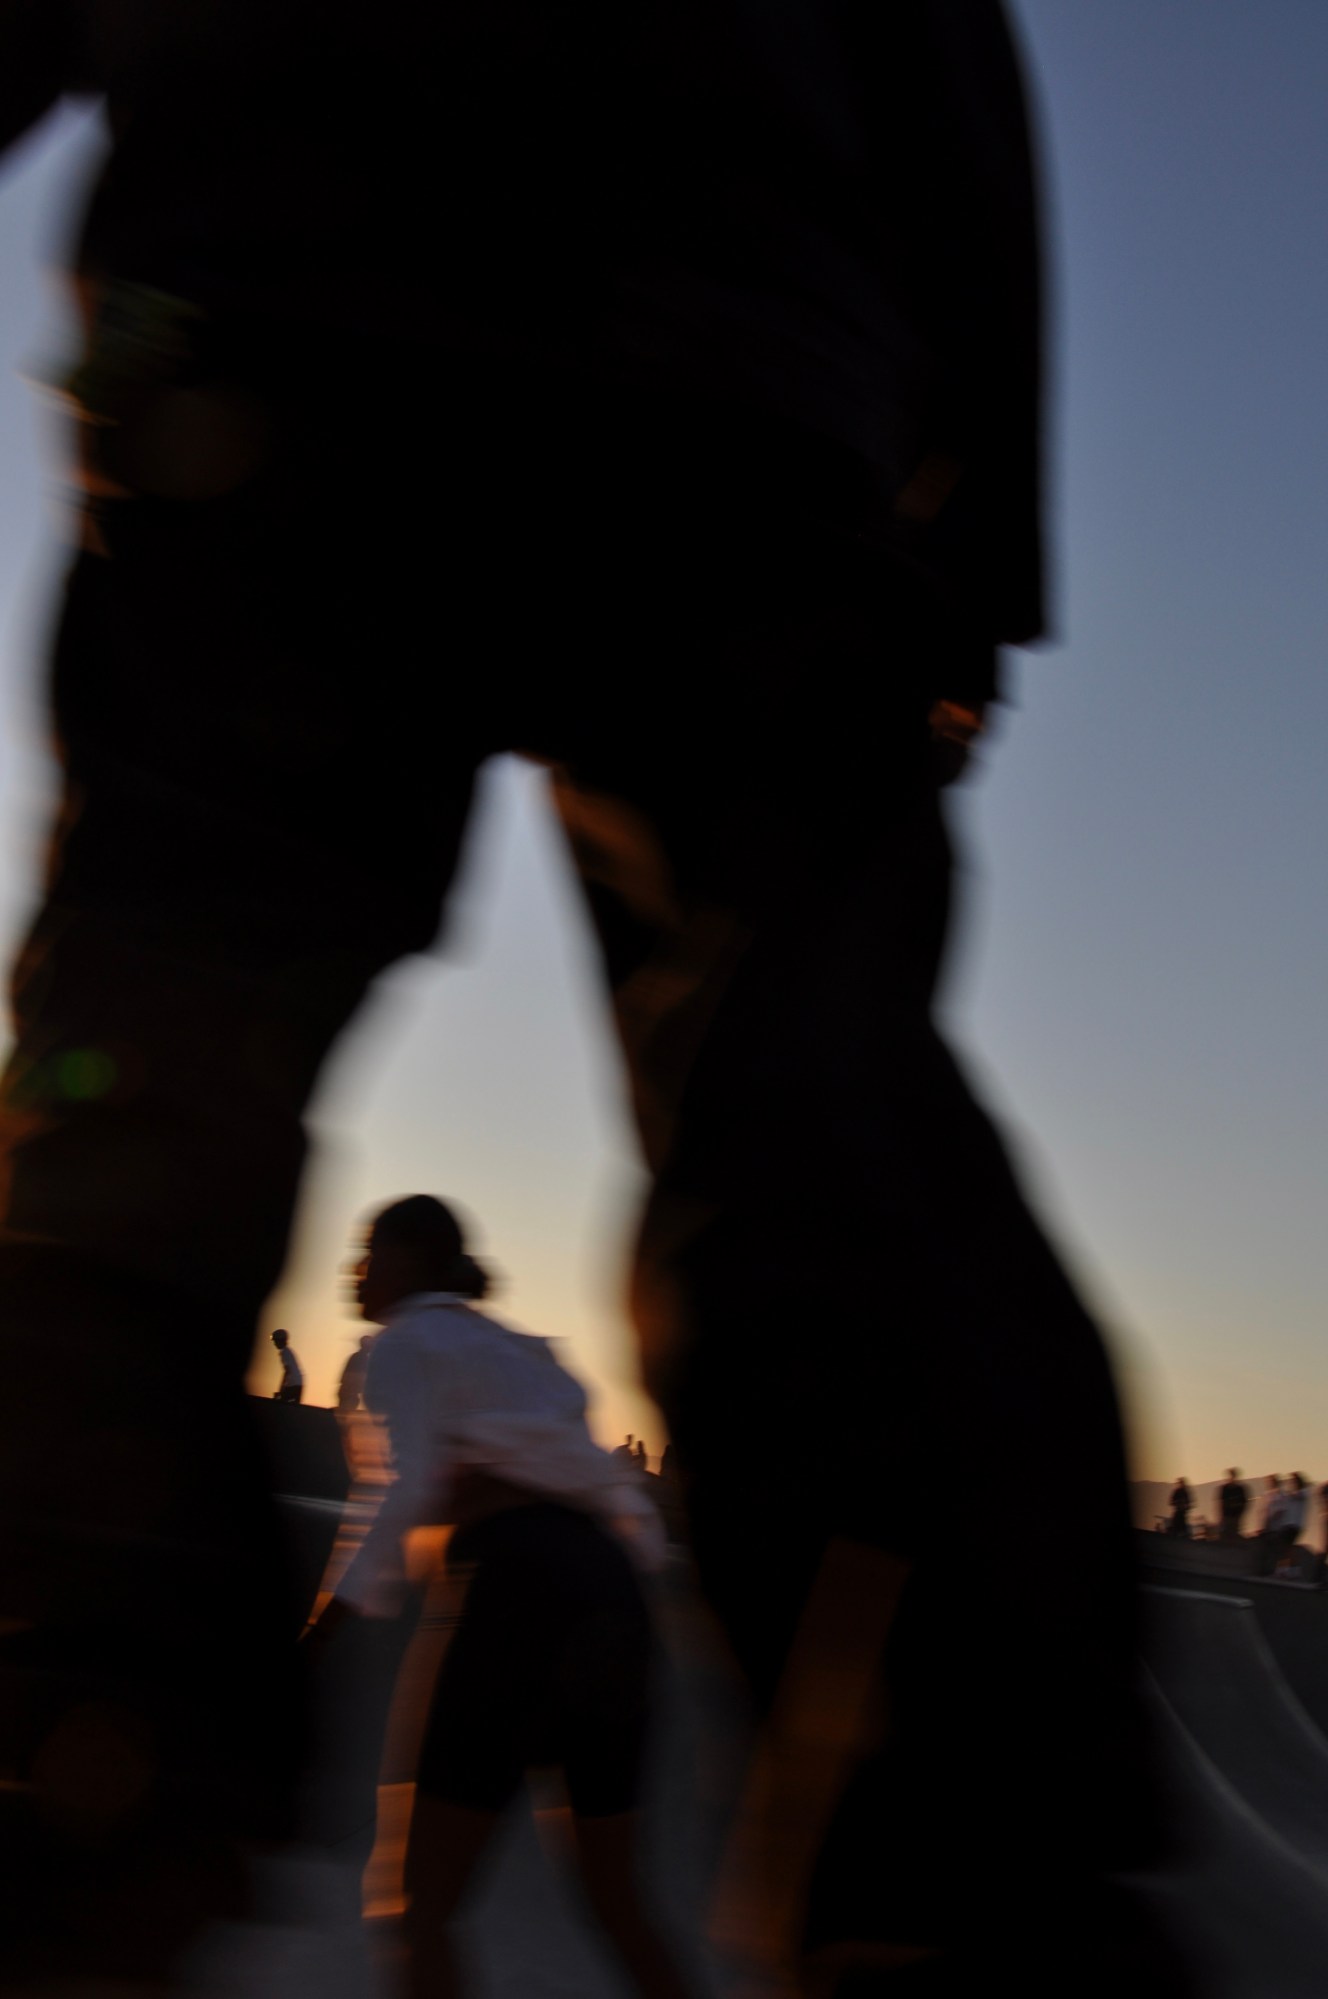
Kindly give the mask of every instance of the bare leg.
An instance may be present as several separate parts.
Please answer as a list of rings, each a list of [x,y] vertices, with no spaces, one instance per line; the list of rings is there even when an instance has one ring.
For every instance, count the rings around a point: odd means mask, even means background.
[[[572,1824],[578,1870],[593,1911],[641,1999],[695,1999],[695,1990],[675,1960],[670,1944],[653,1922],[642,1902],[639,1881],[638,1814],[632,1812],[590,1818],[573,1815]],[[421,1993],[410,1999],[424,1999]]]
[[[452,1939],[452,1922],[478,1865],[500,1825],[503,1814],[472,1809],[417,1794],[404,1866],[408,1906],[404,1925],[407,1999],[459,1999],[463,1988]]]

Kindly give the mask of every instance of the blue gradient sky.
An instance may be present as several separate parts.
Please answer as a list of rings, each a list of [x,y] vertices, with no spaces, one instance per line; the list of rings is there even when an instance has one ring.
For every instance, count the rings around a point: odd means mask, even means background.
[[[1328,173],[1328,8],[1312,0],[1015,0],[1043,123],[1055,320],[1053,406],[1057,645],[1012,660],[1015,700],[958,808],[966,911],[948,997],[948,1017],[1050,1220],[1110,1328],[1132,1410],[1140,1475],[1208,1477],[1230,1462],[1328,1475],[1328,1404],[1316,1396],[1328,1306],[1323,1194],[1328,1105],[1328,903],[1321,882],[1328,826],[1320,768],[1328,732],[1328,402],[1328,266],[1322,240]],[[622,1244],[640,1181],[586,938],[532,771],[502,765],[490,775],[447,964],[416,960],[388,982],[327,1073],[317,1106],[318,1149],[287,1283],[263,1323],[288,1325],[320,1401],[357,1333],[339,1298],[336,1272],[359,1214],[379,1200],[423,1186],[460,1198],[508,1281],[497,1308],[568,1341],[568,1356],[595,1389],[601,1431],[663,1435],[631,1391],[631,1351],[619,1303]],[[34,745],[41,624],[59,561],[55,484],[38,410],[13,371],[50,347],[56,319],[42,271],[79,131],[70,120],[28,149],[0,183],[0,621],[5,733],[0,920],[10,929],[24,909],[48,779]],[[254,1385],[276,1385],[268,1347]]]

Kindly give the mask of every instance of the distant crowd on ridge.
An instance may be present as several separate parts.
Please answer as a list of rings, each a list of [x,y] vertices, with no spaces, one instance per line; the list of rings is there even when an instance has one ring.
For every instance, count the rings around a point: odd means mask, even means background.
[[[1158,1522],[1159,1530],[1177,1539],[1214,1541],[1231,1545],[1253,1542],[1257,1545],[1260,1572],[1278,1576],[1299,1571],[1293,1552],[1307,1525],[1312,1491],[1328,1537],[1328,1481],[1315,1489],[1301,1472],[1267,1475],[1257,1496],[1251,1531],[1246,1534],[1245,1523],[1251,1504],[1251,1492],[1234,1466],[1218,1489],[1218,1517],[1214,1522],[1195,1514],[1194,1492],[1182,1474],[1169,1494],[1170,1517]]]

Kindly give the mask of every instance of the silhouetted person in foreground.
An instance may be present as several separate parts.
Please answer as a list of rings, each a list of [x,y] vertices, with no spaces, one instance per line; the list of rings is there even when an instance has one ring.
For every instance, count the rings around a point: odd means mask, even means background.
[[[99,1967],[134,1977],[231,1892],[237,1850],[281,1838],[299,1700],[273,1701],[291,1609],[241,1388],[260,1308],[282,1269],[304,1156],[303,1113],[325,1057],[380,972],[437,937],[485,760],[515,750],[542,761],[595,928],[650,1180],[632,1287],[644,1369],[683,1469],[696,1568],[762,1714],[804,1717],[818,1806],[775,1805],[775,1826],[830,1827],[768,1904],[763,1949],[861,1989],[894,1952],[924,1952],[932,1985],[1118,1992],[1140,1950],[1110,1882],[1157,1851],[1158,1826],[1135,1676],[1135,1577],[1118,1410],[1101,1338],[1035,1221],[1000,1142],[933,1022],[951,915],[951,854],[942,801],[999,690],[998,650],[1041,632],[1039,245],[1022,88],[998,0],[530,9],[64,0],[0,4],[0,145],[71,89],[105,93],[113,138],[72,249],[87,337],[64,391],[77,416],[87,504],[57,640],[52,689],[66,791],[44,899],[15,971],[16,1047],[4,1081],[7,1231],[0,1253],[6,1380],[0,1611],[13,1672],[45,1679],[14,1751],[14,1866],[0,1868],[22,1938],[76,1908]],[[117,1747],[148,1730],[153,1776],[134,1812],[134,1920],[27,1835],[64,1706],[96,1706]],[[1072,1436],[1084,1498],[1029,1565],[982,1545],[953,1576],[970,1491],[1055,1460]],[[849,1656],[880,1696],[832,1730],[803,1707]],[[61,1050],[107,1056],[101,1096],[64,1094]],[[209,1831],[182,1898],[180,1822]],[[984,1865],[956,1876],[955,1827]],[[939,1448],[965,1473],[936,1487]]]
[[[1220,1517],[1220,1538],[1225,1543],[1233,1543],[1241,1538],[1242,1525],[1249,1501],[1247,1488],[1240,1480],[1239,1470],[1233,1467],[1229,1469],[1226,1479],[1219,1489]]]
[[[1193,1494],[1182,1474],[1171,1491],[1169,1500],[1170,1514],[1167,1533],[1176,1538],[1189,1538],[1189,1516],[1193,1503]]]
[[[542,1340],[517,1333],[474,1308],[489,1288],[486,1273],[468,1254],[453,1210],[429,1196],[413,1196],[379,1212],[357,1268],[356,1295],[363,1317],[383,1326],[370,1357],[365,1399],[388,1426],[396,1478],[316,1629],[320,1642],[348,1618],[400,1615],[406,1596],[405,1535],[440,1519],[454,1524],[447,1563],[469,1573],[463,1609],[433,1692],[419,1762],[406,1865],[409,1999],[455,1999],[464,1989],[452,1933],[469,1888],[533,1765],[556,1765],[563,1774],[572,1811],[573,1845],[586,1896],[632,1990],[644,1999],[685,1999],[690,1989],[641,1897],[638,1810],[651,1698],[651,1627],[638,1571],[660,1565],[665,1537],[630,1465],[594,1445],[585,1424],[586,1395]]]
[[[289,1336],[285,1329],[275,1329],[271,1335],[272,1343],[276,1349],[281,1363],[282,1373],[281,1383],[272,1397],[276,1402],[297,1404],[302,1401],[304,1382],[303,1373],[297,1358],[289,1343]]]

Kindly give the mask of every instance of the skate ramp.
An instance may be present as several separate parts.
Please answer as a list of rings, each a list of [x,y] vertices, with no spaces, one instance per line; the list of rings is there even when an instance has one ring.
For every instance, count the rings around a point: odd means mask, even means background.
[[[1146,1644],[1148,1664],[1170,1709],[1201,1752],[1264,1824],[1276,1830],[1303,1860],[1322,1867],[1328,1879],[1328,1745],[1285,1681],[1247,1599],[1151,1588],[1145,1593],[1150,1627]]]
[[[1206,1999],[1323,1999],[1328,1977],[1328,1745],[1285,1683],[1247,1599],[1149,1587],[1146,1596],[1148,1693],[1158,1721],[1166,1778],[1183,1847],[1176,1865],[1142,1885],[1148,1897],[1168,1913],[1196,1962]]]
[[[334,1410],[306,1405],[283,1405],[264,1398],[249,1397],[249,1408],[268,1467],[268,1474],[286,1541],[298,1611],[297,1631],[311,1609],[335,1544],[351,1481],[341,1428]]]

